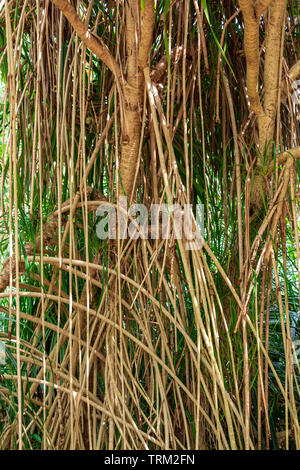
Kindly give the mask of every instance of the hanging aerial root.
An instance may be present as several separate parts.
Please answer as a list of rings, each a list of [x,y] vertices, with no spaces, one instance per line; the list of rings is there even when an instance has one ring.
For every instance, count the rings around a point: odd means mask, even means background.
[[[55,211],[49,218],[48,222],[43,227],[43,247],[57,247],[58,239],[58,211]],[[7,288],[10,283],[10,276],[14,277],[16,273],[16,256],[14,255],[4,260],[2,271],[0,275],[0,292],[3,292]],[[35,239],[34,243],[29,243],[24,246],[26,256],[31,256],[39,251],[41,247],[41,238],[39,234]],[[88,200],[93,199],[98,201],[105,200],[105,198],[99,190],[94,190],[90,187],[87,187],[86,195]],[[67,208],[70,210],[70,200],[66,200],[62,205],[62,209]],[[19,261],[19,270],[24,272],[25,266],[25,261]],[[62,217],[62,226],[66,225],[67,221],[66,217]]]

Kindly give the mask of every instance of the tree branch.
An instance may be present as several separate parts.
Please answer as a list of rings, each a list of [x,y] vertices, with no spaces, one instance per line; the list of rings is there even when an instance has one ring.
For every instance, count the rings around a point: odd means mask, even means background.
[[[300,147],[296,147],[292,149],[290,149],[279,154],[278,153],[277,160],[277,164],[280,165],[284,163],[289,157],[293,157],[295,159],[300,159]]]
[[[154,4],[154,0],[149,0],[145,2],[144,12],[142,16],[141,39],[139,49],[139,66],[142,71],[148,64],[148,59],[152,44],[152,40],[154,24],[154,13],[155,9]]]
[[[286,0],[277,0],[271,7],[269,13],[270,16],[269,21],[266,27],[265,50],[264,79],[264,87],[265,91],[264,100],[264,110],[266,115],[273,119],[276,115],[278,100],[278,85],[280,85],[281,79],[280,59],[281,51],[281,34],[286,8]]]
[[[288,77],[292,84],[299,76],[300,78],[300,60],[298,60],[290,69],[288,72]]]
[[[54,5],[61,11],[68,20],[74,29],[77,34],[86,46],[100,59],[104,62],[114,75],[117,81],[121,83],[124,82],[119,65],[111,54],[108,48],[101,39],[92,33],[88,28],[82,21],[71,4],[69,4],[67,0],[51,0]]]
[[[290,158],[296,159],[300,159],[300,147],[295,147],[295,148],[287,150],[277,155],[276,160],[276,165],[279,166],[283,164]],[[274,170],[274,163],[272,162],[269,167],[267,171],[267,175],[270,175]]]
[[[166,53],[155,66],[152,70],[150,74],[151,80],[155,83],[157,83],[161,81],[163,76],[166,72],[168,68],[168,61]],[[176,61],[175,62],[175,63],[179,61],[182,57],[183,53],[183,46],[181,45],[182,46],[177,46],[172,49],[170,53],[170,62]],[[187,53],[189,52],[188,50]]]
[[[268,7],[269,7],[273,0],[258,0],[255,5],[255,9],[256,17],[259,18]]]
[[[264,114],[258,91],[259,61],[259,20],[256,16],[252,0],[239,0],[240,7],[243,14],[245,26],[244,39],[244,45],[247,67],[247,90],[251,108],[258,117],[263,116]]]
[[[281,89],[283,94],[286,95],[291,91],[293,83],[294,82],[300,77],[300,60],[299,60],[291,67],[287,73],[285,78],[282,79],[281,84]]]

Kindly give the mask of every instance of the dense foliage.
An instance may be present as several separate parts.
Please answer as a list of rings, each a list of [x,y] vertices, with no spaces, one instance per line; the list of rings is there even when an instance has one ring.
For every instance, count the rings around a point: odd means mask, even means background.
[[[299,406],[300,369],[299,365],[300,259],[299,232],[299,148],[300,4],[295,0],[112,0],[53,0],[0,1],[0,127],[0,338],[6,349],[6,359],[0,363],[0,449],[300,449]],[[115,204],[124,193],[132,203],[154,204],[203,204],[205,216],[203,249],[187,251],[184,240],[177,240],[172,224],[170,239],[100,240],[96,232],[98,207],[108,202]]]

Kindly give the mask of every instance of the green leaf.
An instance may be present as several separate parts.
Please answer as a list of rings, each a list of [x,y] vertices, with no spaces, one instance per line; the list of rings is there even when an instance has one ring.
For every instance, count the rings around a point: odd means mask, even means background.
[[[217,46],[221,53],[224,59],[228,65],[231,71],[233,76],[235,79],[236,81],[236,78],[232,68],[225,54],[225,52],[222,48],[215,34],[210,21],[209,14],[207,6],[207,1],[205,0],[201,0],[202,2],[203,7],[204,11],[206,17],[210,28],[214,39],[217,45]]]
[[[41,444],[42,442],[42,440],[40,436],[36,434],[33,434],[32,437],[33,439],[37,441],[37,442]]]
[[[169,7],[170,5],[170,0],[166,0],[164,8],[164,43],[166,51],[166,54],[168,63],[168,67],[170,67],[170,62],[169,45],[168,36],[167,32],[166,21],[167,16]]]
[[[6,351],[5,351],[8,356],[10,359],[12,363],[16,370],[17,368],[17,363],[14,357],[9,349],[10,348],[6,348]]]

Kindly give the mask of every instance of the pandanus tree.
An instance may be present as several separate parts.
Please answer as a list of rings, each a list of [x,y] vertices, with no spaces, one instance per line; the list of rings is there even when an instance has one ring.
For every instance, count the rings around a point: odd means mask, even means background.
[[[299,192],[299,119],[297,85],[300,75],[300,4],[295,0],[206,0],[119,0],[115,1],[53,0],[2,1],[0,9],[0,60],[2,85],[1,124],[1,216],[0,337],[6,353],[0,372],[0,448],[85,449],[265,449],[300,448],[299,407],[300,370],[297,349],[300,301]],[[179,206],[203,204],[205,216],[200,249],[189,250],[172,223],[167,237],[121,237],[118,226],[115,239],[100,239],[97,235],[98,207],[117,207],[121,195],[130,204]]]

